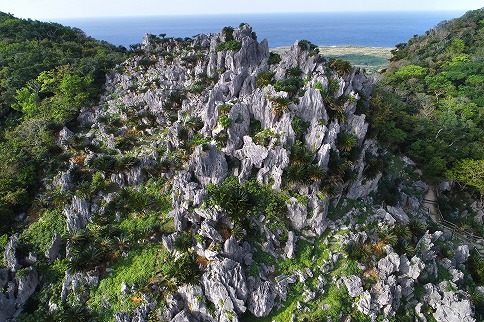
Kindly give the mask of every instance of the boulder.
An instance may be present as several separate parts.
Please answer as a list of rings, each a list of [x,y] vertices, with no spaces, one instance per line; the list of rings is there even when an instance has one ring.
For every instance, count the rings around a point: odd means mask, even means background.
[[[347,277],[343,277],[343,281],[345,284],[347,289],[350,296],[354,298],[360,296],[364,291],[362,285],[362,283],[361,278],[355,275],[354,275]]]
[[[15,272],[21,267],[17,259],[16,254],[16,250],[19,244],[18,237],[18,233],[11,236],[10,237],[5,247],[4,255],[3,257],[5,264],[5,265],[11,272]]]
[[[257,286],[250,295],[248,303],[248,307],[249,311],[257,317],[263,317],[268,315],[274,306],[274,301],[276,297],[275,290],[273,284],[268,281],[266,281],[257,285]]]
[[[203,151],[203,146],[197,146],[190,160],[190,170],[193,171],[194,175],[203,186],[207,186],[209,183],[218,184],[224,180],[228,173],[228,167],[224,153],[218,150],[216,146],[211,146],[208,151]]]
[[[369,291],[364,291],[360,299],[356,302],[356,306],[359,311],[366,315],[370,315],[371,309],[371,295]]]
[[[243,141],[244,143],[242,149],[236,151],[238,156],[241,160],[245,159],[249,159],[252,165],[257,166],[255,167],[261,168],[263,162],[267,157],[269,153],[267,148],[263,146],[255,144],[250,136],[244,136]]]
[[[457,266],[465,263],[469,257],[470,255],[469,249],[468,245],[464,245],[459,245],[455,251],[454,257],[453,257],[452,261],[454,266]]]
[[[20,307],[24,305],[28,299],[34,292],[38,284],[39,280],[37,271],[32,267],[24,269],[22,275],[17,274],[17,278],[18,286],[16,300],[17,307]]]
[[[399,270],[400,264],[400,257],[397,253],[393,252],[391,252],[385,257],[379,260],[377,264],[379,275],[386,276],[388,276],[393,273]]]
[[[62,240],[60,234],[56,232],[52,238],[51,244],[47,250],[45,252],[45,257],[51,262],[55,261],[59,254],[60,248],[62,244]]]
[[[297,238],[297,236],[295,236],[294,232],[290,231],[288,231],[288,237],[284,250],[286,258],[291,259],[293,259],[295,255],[295,249]]]
[[[73,232],[86,227],[91,218],[91,214],[90,203],[84,199],[77,196],[73,196],[71,203],[66,205],[64,209],[63,213],[66,218],[67,224],[67,228],[69,232]]]
[[[246,311],[246,302],[249,295],[245,274],[240,263],[234,261],[225,257],[222,261],[217,261],[210,263],[207,271],[203,274],[201,279],[207,299],[214,303],[219,315],[228,310],[232,310],[238,313],[242,313]]]
[[[401,224],[408,224],[410,220],[409,219],[408,215],[403,211],[403,209],[397,207],[387,206],[387,209],[390,214]]]
[[[291,197],[286,205],[287,205],[288,213],[288,217],[292,225],[296,230],[300,230],[306,226],[307,224],[306,220],[307,220],[307,207],[299,203],[297,199],[293,197]]]

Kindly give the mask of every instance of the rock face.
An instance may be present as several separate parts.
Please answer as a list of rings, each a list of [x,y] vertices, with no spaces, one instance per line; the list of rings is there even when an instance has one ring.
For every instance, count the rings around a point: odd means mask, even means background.
[[[259,285],[251,294],[249,301],[249,305],[248,307],[251,313],[255,315],[256,317],[260,317],[267,316],[270,312],[274,306],[275,294],[273,286],[270,282],[266,281]]]
[[[356,297],[360,296],[363,292],[363,289],[361,279],[357,276],[354,275],[349,277],[343,278],[343,280],[347,288],[348,292],[351,297]]]
[[[91,211],[89,202],[84,199],[77,197],[79,196],[74,196],[72,200],[70,205],[66,205],[64,209],[64,215],[67,220],[67,227],[68,231],[72,232],[83,228],[87,225],[91,217]]]
[[[230,259],[226,258],[221,261],[216,262],[211,264],[208,271],[203,274],[202,278],[202,282],[207,299],[211,301],[215,306],[217,310],[217,316],[224,316],[226,311],[234,311],[239,313],[243,313],[247,310],[246,302],[249,295],[245,274],[240,264]]]
[[[198,146],[192,156],[191,168],[195,176],[204,187],[210,183],[219,184],[227,175],[228,171],[226,159],[224,154],[217,149],[216,147],[212,146],[207,152],[203,151],[202,146]]]
[[[52,239],[51,246],[47,249],[45,253],[45,257],[51,262],[52,262],[58,257],[62,241],[61,237],[59,233],[55,233],[55,234]]]
[[[18,234],[15,234],[10,237],[8,242],[5,248],[4,254],[4,258],[3,258],[6,264],[6,266],[10,271],[15,272],[20,268],[16,255],[16,250],[19,244],[18,238]]]

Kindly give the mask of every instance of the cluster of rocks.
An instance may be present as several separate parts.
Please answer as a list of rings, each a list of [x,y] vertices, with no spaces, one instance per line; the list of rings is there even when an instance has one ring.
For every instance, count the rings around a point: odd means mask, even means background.
[[[370,96],[374,80],[356,68],[342,75],[330,70],[328,62],[295,43],[282,57],[278,64],[269,65],[270,54],[267,40],[258,42],[250,27],[245,24],[233,31],[233,39],[241,44],[239,50],[218,51],[216,46],[225,41],[225,32],[196,36],[187,43],[170,39],[158,41],[147,35],[141,47],[145,52],[128,60],[107,77],[106,90],[98,107],[82,109],[78,120],[89,132],[81,135],[64,128],[59,135],[58,146],[67,150],[74,139],[83,139],[87,156],[83,161],[71,159],[69,169],[57,175],[51,184],[64,192],[73,191],[72,173],[81,161],[83,167],[106,155],[93,148],[105,147],[121,156],[126,154],[118,140],[135,133],[137,143],[129,153],[137,162],[104,177],[120,187],[138,187],[149,178],[148,169],[165,167],[160,175],[170,180],[172,209],[169,214],[174,220],[175,232],[162,236],[163,246],[176,257],[181,255],[174,246],[177,236],[188,229],[199,238],[190,249],[205,261],[200,284],[183,285],[165,296],[165,307],[159,318],[168,321],[238,321],[239,316],[248,312],[257,317],[267,316],[287,299],[289,285],[299,282],[304,284],[303,302],[296,305],[300,311],[309,310],[307,306],[330,282],[345,287],[361,312],[375,319],[377,315],[394,316],[403,299],[411,299],[405,303],[419,314],[424,302],[412,296],[415,283],[438,273],[435,242],[442,234],[426,234],[419,242],[416,256],[399,255],[388,245],[384,256],[375,265],[377,278],[371,289],[364,289],[362,276],[354,275],[333,279],[328,275],[346,254],[333,250],[322,266],[297,270],[290,274],[278,274],[273,266],[255,262],[253,246],[246,241],[222,235],[217,227],[221,225],[233,229],[234,224],[223,210],[205,205],[208,184],[219,184],[230,175],[243,182],[253,175],[260,184],[270,185],[276,191],[283,189],[283,173],[290,163],[291,147],[299,140],[313,155],[312,163],[328,170],[331,153],[338,155],[337,136],[343,132],[353,135],[362,151],[358,160],[350,165],[357,177],[351,182],[343,182],[334,200],[339,201],[344,195],[350,199],[364,198],[377,189],[381,174],[368,181],[364,178],[365,154],[377,154],[377,142],[365,139],[368,126],[365,115],[356,113],[358,102]],[[289,197],[286,216],[290,223],[286,240],[281,242],[282,231],[271,230],[262,217],[251,219],[265,241],[257,245],[275,259],[294,259],[298,240],[320,237],[326,229],[337,231],[349,229],[351,233],[339,235],[339,243],[364,242],[371,237],[355,221],[351,212],[339,223],[326,219],[331,198],[321,192],[319,182],[293,187],[302,198]],[[438,285],[425,284],[426,296],[437,321],[445,321],[445,316],[472,321],[471,303],[458,292],[448,291],[448,287],[462,283],[462,264],[469,255],[464,248],[458,248],[454,258],[443,262],[442,266],[452,274],[452,280]],[[21,278],[16,273],[21,266],[15,258],[15,237],[11,237],[5,252],[6,269],[0,270],[0,287],[7,287],[7,295],[0,293],[0,310],[6,319],[15,316],[38,284],[38,276],[33,268],[26,268]],[[63,208],[69,233],[87,227],[93,216],[103,213],[104,207],[115,196],[100,192],[90,199],[73,195]],[[298,98],[289,101],[287,111],[274,114],[272,97],[288,98],[288,93],[276,91],[274,86],[257,87],[257,77],[260,72],[273,71],[275,80],[285,80],[289,69],[300,69],[305,84]],[[98,270],[76,273],[66,272],[61,295],[63,302],[71,293],[79,303],[86,303],[89,293],[81,291],[97,286],[100,278]],[[149,313],[157,308],[157,302],[144,293],[143,304],[131,312],[116,312],[115,321],[147,321]],[[338,83],[333,99],[350,98],[341,107],[346,118],[329,117],[329,108],[317,87],[327,88],[332,80]],[[410,219],[400,206],[377,210],[369,221],[407,224]],[[50,262],[57,259],[62,242],[57,233],[45,255]],[[301,137],[297,139],[293,124],[296,117],[309,125]],[[260,142],[250,130],[254,122],[258,122],[267,142]],[[412,210],[418,210],[418,200],[409,196],[402,202]],[[204,138],[204,144],[187,148],[187,140]],[[225,127],[219,123],[223,112],[232,121]],[[175,159],[180,149],[191,152],[185,158]],[[306,282],[309,278],[317,278],[316,288]],[[207,86],[203,90],[190,91],[201,83]],[[122,124],[118,128],[107,121],[115,119]],[[258,274],[248,274],[251,266],[256,266]],[[127,294],[130,288],[120,284],[122,292]],[[220,105],[228,106],[228,111],[220,111]],[[216,138],[224,135],[226,139],[219,143]],[[193,128],[194,119],[201,123]],[[208,301],[216,310],[209,310]],[[66,251],[69,258],[69,244]]]

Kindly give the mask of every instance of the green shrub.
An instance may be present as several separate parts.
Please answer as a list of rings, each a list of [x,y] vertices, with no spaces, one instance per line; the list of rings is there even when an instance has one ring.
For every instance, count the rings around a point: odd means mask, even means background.
[[[218,109],[220,113],[224,115],[230,112],[230,111],[232,107],[230,104],[222,104],[218,106]]]
[[[304,121],[300,118],[296,116],[295,116],[292,121],[291,125],[296,136],[296,139],[302,140],[302,137],[305,132],[306,132],[310,125],[310,122]]]
[[[268,61],[269,65],[275,65],[280,63],[282,59],[280,55],[276,53],[270,52],[269,60]]]
[[[348,61],[340,59],[335,59],[330,63],[330,67],[334,70],[336,70],[339,76],[341,77],[348,74],[352,71],[352,66]]]
[[[224,39],[226,43],[227,42],[234,40],[233,34],[234,30],[235,29],[231,26],[227,26],[222,29],[222,35],[224,35]]]
[[[39,220],[31,224],[27,230],[23,233],[21,237],[22,241],[29,244],[33,246],[34,250],[39,253],[43,253],[47,250],[51,243],[56,232],[62,235],[66,233],[66,221],[60,209],[56,209],[54,210],[50,210],[45,212]]]
[[[157,61],[155,60],[151,60],[150,58],[144,57],[138,61],[138,65],[144,67],[148,67],[153,65],[156,64]]]
[[[270,97],[269,99],[272,103],[272,110],[273,114],[278,115],[282,114],[282,113],[287,111],[289,109],[289,105],[292,101],[288,98],[284,97]]]
[[[241,47],[241,43],[235,40],[229,40],[231,41],[227,41],[219,43],[216,47],[216,51],[218,52],[223,51],[238,51]]]
[[[258,73],[257,77],[256,84],[258,87],[262,88],[271,84],[274,76],[275,74],[275,72],[269,71],[262,71]]]
[[[188,284],[195,284],[199,282],[201,273],[198,266],[197,260],[194,254],[189,254],[185,253],[177,259],[174,262],[168,270],[168,276],[176,281],[177,285]]]
[[[224,129],[229,128],[232,123],[232,121],[228,116],[223,114],[224,115],[220,115],[219,119],[219,123]]]
[[[340,151],[345,152],[350,152],[357,144],[357,138],[353,135],[347,132],[340,132],[337,139],[337,146]]]
[[[274,89],[277,91],[284,91],[288,93],[290,97],[292,97],[296,95],[300,89],[304,86],[304,82],[302,79],[298,78],[291,77],[291,78],[284,79],[276,81],[274,85]]]
[[[301,76],[302,74],[302,70],[298,67],[292,67],[287,70],[287,74],[288,78],[292,78],[291,77],[297,78]]]
[[[396,73],[395,71],[394,77],[401,80],[406,80],[412,78],[422,78],[426,75],[427,69],[417,65],[411,64],[401,67]]]
[[[207,187],[208,193],[207,203],[211,206],[218,206],[224,209],[229,217],[236,223],[252,216],[256,216],[265,215],[267,219],[271,220],[273,225],[283,225],[284,216],[280,216],[287,211],[283,197],[269,188],[268,186],[258,184],[257,181],[249,180],[241,184],[235,177],[228,177],[222,183],[217,186],[211,184]]]
[[[298,43],[299,48],[306,51],[312,51],[317,49],[317,46],[311,43],[310,41],[306,40],[300,40]]]
[[[112,172],[116,169],[117,160],[116,158],[110,155],[99,155],[97,156],[93,156],[92,158],[88,159],[87,164],[91,169],[93,169],[105,172]]]

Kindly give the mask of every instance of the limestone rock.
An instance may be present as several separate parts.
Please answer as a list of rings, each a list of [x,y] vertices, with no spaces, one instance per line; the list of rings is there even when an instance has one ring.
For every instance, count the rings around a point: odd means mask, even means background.
[[[51,262],[52,262],[58,257],[60,249],[61,243],[62,245],[62,240],[60,234],[56,232],[53,237],[51,242],[51,246],[47,249],[45,253],[45,257]]]
[[[90,221],[91,215],[90,203],[84,199],[77,196],[74,196],[70,204],[66,205],[64,209],[63,213],[66,218],[67,222],[67,228],[69,232],[73,232],[80,229],[84,228],[88,223]]]
[[[410,261],[408,259],[404,254],[400,258],[400,266],[399,270],[402,275],[410,278],[414,280],[416,280],[420,275],[422,271],[425,267],[425,263],[418,257],[416,256],[412,257]]]
[[[359,311],[366,315],[370,315],[371,309],[371,295],[369,291],[364,291],[363,294],[363,296],[357,301],[356,306]]]
[[[305,92],[303,97],[301,98],[297,108],[296,115],[306,122],[317,122],[324,123],[328,121],[328,118],[321,94],[318,90],[314,88],[310,88]]]
[[[207,271],[202,276],[202,282],[207,299],[214,303],[219,315],[228,310],[235,310],[235,312],[242,313],[246,311],[246,303],[249,293],[245,275],[241,265],[230,259],[226,258],[221,261],[217,261],[210,264]]]
[[[197,146],[192,156],[190,164],[190,168],[193,172],[198,181],[204,186],[208,185],[210,183],[218,184],[222,182],[228,174],[228,168],[224,153],[218,150],[215,146],[211,146],[209,150],[205,152],[202,146]]]
[[[392,252],[385,257],[379,260],[377,265],[379,273],[384,276],[387,276],[399,270],[400,264],[400,256],[396,253]]]
[[[18,288],[17,292],[16,301],[17,307],[23,306],[31,295],[32,295],[36,288],[39,282],[38,275],[37,271],[32,267],[24,269],[25,271],[21,277],[17,276],[18,284]]]
[[[453,262],[454,266],[457,266],[466,262],[470,255],[468,245],[464,245],[459,245],[455,251]]]
[[[295,236],[294,232],[290,231],[288,233],[288,238],[284,250],[286,258],[291,259],[293,259],[295,255],[295,249],[297,238],[297,236]]]
[[[387,209],[390,214],[401,224],[408,224],[410,220],[409,219],[408,215],[403,211],[403,209],[397,207],[387,206]]]
[[[362,282],[360,278],[361,277],[355,276],[357,275],[353,275],[348,277],[343,277],[343,281],[345,284],[347,289],[350,296],[354,298],[360,296],[363,292]]]
[[[239,156],[243,159],[249,159],[252,165],[253,165],[261,169],[263,161],[267,158],[268,154],[268,149],[263,146],[255,144],[250,136],[244,136],[243,139],[244,144],[241,150],[237,151]]]
[[[250,295],[249,299],[248,304],[249,311],[257,317],[262,317],[268,315],[272,309],[274,305],[274,301],[276,296],[273,284],[268,281],[265,281],[258,285]]]
[[[219,232],[213,227],[209,225],[207,221],[203,221],[201,226],[199,230],[199,234],[203,236],[212,240],[212,241],[220,243],[223,242],[223,239]]]
[[[307,208],[299,203],[296,198],[292,197],[287,204],[288,213],[288,217],[292,225],[295,229],[300,230],[306,226],[307,224],[306,219],[307,221]]]
[[[435,311],[433,315],[437,322],[443,322],[462,321],[469,322],[473,322],[475,321],[471,303],[469,299],[451,291],[449,292],[444,291],[443,294],[439,293],[438,288],[430,284],[426,284],[424,288],[428,291],[426,296],[429,304]]]
[[[18,262],[16,255],[16,250],[19,244],[18,237],[18,233],[11,236],[10,237],[5,248],[4,254],[4,258],[3,258],[6,266],[11,272],[15,272],[21,267],[19,263]]]
[[[66,150],[69,148],[68,144],[69,140],[70,140],[74,137],[74,133],[66,127],[64,126],[62,130],[59,133],[58,138],[56,144],[61,148],[65,150]]]

